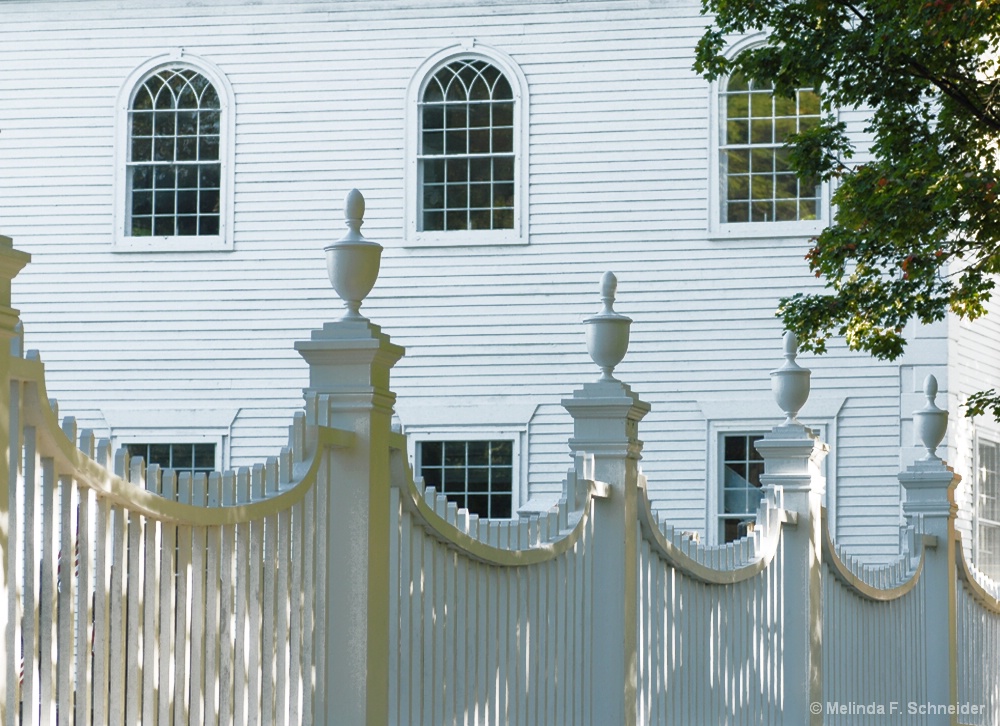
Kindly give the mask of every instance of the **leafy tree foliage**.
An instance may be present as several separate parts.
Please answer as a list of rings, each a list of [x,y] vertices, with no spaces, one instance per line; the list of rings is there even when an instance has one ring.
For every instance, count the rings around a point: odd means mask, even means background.
[[[703,0],[703,11],[715,19],[698,44],[695,69],[710,80],[740,72],[760,83],[773,83],[776,94],[791,97],[796,87],[815,87],[824,97],[824,119],[820,126],[791,139],[792,166],[802,175],[815,175],[834,182],[835,222],[820,234],[806,256],[810,270],[827,283],[825,293],[799,294],[783,299],[778,312],[787,328],[797,333],[804,348],[822,353],[831,335],[842,335],[850,348],[892,360],[904,351],[903,327],[911,318],[926,323],[941,320],[949,310],[971,320],[984,314],[1000,268],[1000,88],[1000,0]],[[870,157],[863,165],[851,162],[854,149],[833,109],[870,109]],[[732,58],[725,54],[728,38],[767,28],[769,40]],[[1000,393],[986,390],[969,400],[969,415],[990,411],[1000,419]]]

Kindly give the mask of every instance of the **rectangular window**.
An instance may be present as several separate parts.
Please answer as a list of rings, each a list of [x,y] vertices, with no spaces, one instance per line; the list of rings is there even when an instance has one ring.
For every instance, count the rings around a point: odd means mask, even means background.
[[[203,473],[208,473],[216,470],[216,445],[212,443],[130,443],[126,444],[130,457],[142,457],[146,464],[156,464],[165,469],[169,468],[178,472]]]
[[[1000,580],[1000,447],[997,443],[980,440],[978,447],[978,471],[975,501],[975,521],[976,525],[974,561],[977,568],[992,579]]]
[[[510,440],[429,440],[417,442],[417,476],[422,476],[426,487],[432,487],[462,508],[483,518],[511,518],[513,499],[514,442]]]
[[[763,495],[760,478],[764,471],[764,461],[753,445],[764,437],[759,434],[738,433],[722,435],[720,443],[721,474],[720,489],[721,503],[719,515],[719,543],[734,541],[747,533],[747,524],[753,521]]]

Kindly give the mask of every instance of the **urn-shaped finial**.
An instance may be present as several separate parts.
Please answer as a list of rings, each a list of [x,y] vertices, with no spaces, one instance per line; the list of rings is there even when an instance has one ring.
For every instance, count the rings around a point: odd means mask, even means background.
[[[933,461],[941,459],[936,454],[936,449],[944,438],[947,428],[948,412],[939,408],[935,403],[935,399],[938,392],[938,383],[934,375],[928,375],[924,382],[924,391],[927,401],[923,409],[913,413],[916,434],[928,452],[923,458],[924,461]]]
[[[810,371],[798,365],[796,361],[798,345],[797,337],[789,330],[783,337],[785,362],[781,367],[770,372],[772,391],[779,406],[786,416],[784,424],[798,423],[797,418],[798,413],[808,399],[810,388]]]
[[[584,320],[586,331],[587,348],[592,360],[603,370],[599,381],[615,381],[612,372],[625,356],[628,348],[631,319],[617,313],[613,309],[617,284],[617,279],[613,273],[607,271],[601,278],[601,296],[603,307],[600,313]]]
[[[360,233],[365,207],[364,196],[356,189],[352,189],[347,195],[345,201],[345,216],[348,232],[343,238],[325,247],[328,276],[335,291],[345,303],[346,309],[342,319],[365,319],[359,312],[360,305],[373,287],[378,276],[382,246],[367,239]]]

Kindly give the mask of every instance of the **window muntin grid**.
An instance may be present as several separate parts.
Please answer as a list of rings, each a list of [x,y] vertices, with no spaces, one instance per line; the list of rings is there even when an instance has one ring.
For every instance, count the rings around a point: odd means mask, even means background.
[[[776,97],[772,87],[760,88],[739,73],[729,78],[722,96],[722,143],[720,147],[720,162],[722,185],[722,220],[727,223],[800,221],[820,219],[821,184],[815,179],[799,179],[789,166],[788,150],[782,147],[792,134],[799,133],[820,124],[820,98],[811,88],[799,88],[793,99]]]
[[[513,440],[481,440],[475,441],[447,440],[443,441],[423,441],[418,443],[420,468],[419,475],[423,477],[426,487],[432,487],[462,508],[466,508],[472,513],[484,518],[510,518],[512,514],[513,490]]]
[[[147,465],[156,464],[164,469],[169,468],[178,472],[203,473],[209,473],[215,470],[216,454],[216,445],[212,443],[130,443],[126,445],[130,456],[135,457],[142,457]]]
[[[220,150],[221,106],[217,91],[207,78],[195,70],[183,66],[159,69],[140,84],[133,96],[129,111],[129,137],[127,167],[128,195],[128,212],[127,235],[135,237],[214,236],[220,234],[221,172]]]
[[[1000,446],[994,442],[980,441],[978,448],[978,483],[976,497],[976,565],[978,569],[991,578],[1000,580]]]
[[[739,538],[745,531],[745,523],[754,519],[763,495],[760,478],[764,471],[763,459],[753,444],[762,439],[762,434],[725,434],[722,438],[722,482],[721,480],[722,506],[719,515],[720,536],[722,542],[729,542]]]
[[[497,67],[482,59],[460,59],[443,66],[428,81],[420,101],[419,170],[420,227],[422,231],[514,229],[515,171],[514,134],[514,98],[509,81]]]

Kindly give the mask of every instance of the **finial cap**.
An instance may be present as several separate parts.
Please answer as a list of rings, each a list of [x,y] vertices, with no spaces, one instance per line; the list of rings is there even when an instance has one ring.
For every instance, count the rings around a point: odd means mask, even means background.
[[[929,374],[924,381],[923,389],[926,399],[924,408],[913,413],[915,432],[928,453],[923,457],[923,461],[931,461],[940,460],[935,451],[944,438],[947,428],[948,412],[939,408],[936,404],[935,400],[938,393],[938,383],[936,377]]]
[[[810,371],[798,365],[796,361],[798,346],[798,339],[792,331],[785,331],[783,338],[783,348],[785,361],[783,365],[770,373],[773,394],[777,403],[786,416],[785,425],[798,423],[797,415],[808,399],[810,388]]]
[[[614,311],[613,307],[617,288],[617,277],[609,271],[602,276],[600,285],[602,305],[601,312],[584,320],[586,327],[587,348],[592,360],[603,370],[599,381],[615,381],[613,370],[623,360],[628,348],[631,319]]]
[[[373,287],[378,277],[382,247],[364,237],[360,231],[365,210],[365,199],[359,190],[353,188],[346,196],[344,206],[345,222],[349,230],[341,239],[325,247],[328,275],[332,285],[345,304],[346,310],[342,319],[366,319],[359,312],[360,306]]]

